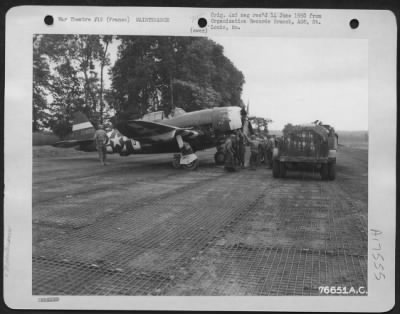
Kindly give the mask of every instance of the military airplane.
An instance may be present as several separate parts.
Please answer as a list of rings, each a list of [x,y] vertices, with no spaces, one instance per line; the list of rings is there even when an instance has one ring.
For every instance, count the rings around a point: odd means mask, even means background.
[[[162,110],[146,114],[140,119],[131,119],[127,117],[118,117],[114,124],[116,128],[108,132],[109,140],[106,147],[109,153],[118,153],[124,156],[131,154],[174,153],[172,165],[176,168],[183,168],[192,170],[197,168],[199,162],[195,152],[217,146],[217,151],[214,156],[216,164],[222,164],[224,160],[224,154],[221,146],[226,136],[242,128],[245,133],[251,132],[246,127],[252,127],[247,123],[242,124],[241,107],[230,107],[218,107],[190,112],[186,112],[180,108],[175,108],[168,117]],[[83,113],[78,112],[74,116],[72,136],[53,145],[57,147],[67,147],[76,146],[77,149],[85,151],[95,151],[94,137],[95,129]]]

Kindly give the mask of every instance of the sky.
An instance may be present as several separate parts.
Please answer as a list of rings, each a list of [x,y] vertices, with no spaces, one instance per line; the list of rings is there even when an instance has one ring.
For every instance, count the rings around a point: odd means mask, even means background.
[[[368,44],[366,40],[333,38],[277,38],[255,37],[212,37],[211,39],[224,47],[224,53],[244,75],[246,81],[243,87],[242,99],[245,104],[250,103],[250,115],[273,119],[268,129],[281,131],[285,124],[290,123],[294,124],[307,123],[318,120],[331,125],[337,130],[368,130]],[[110,55],[112,63],[116,60],[117,42],[110,46]]]
[[[318,120],[333,126],[338,130],[368,130],[368,48],[366,40],[344,39],[274,38],[244,37],[240,38],[224,37],[210,38],[224,47],[224,53],[244,75],[246,82],[243,87],[242,101],[250,104],[250,114],[274,120],[268,127],[273,130],[281,130],[286,123],[298,124],[307,123]]]

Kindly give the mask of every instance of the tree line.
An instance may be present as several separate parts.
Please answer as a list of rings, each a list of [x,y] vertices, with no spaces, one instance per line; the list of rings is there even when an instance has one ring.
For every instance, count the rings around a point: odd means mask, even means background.
[[[175,107],[180,107],[187,111],[191,111],[220,106],[243,106],[241,98],[244,76],[224,54],[223,47],[209,39],[201,37],[134,36],[87,35],[62,35],[46,34],[33,36],[33,114],[32,125],[33,131],[49,128],[56,134],[63,137],[71,131],[71,117],[74,112],[81,111],[87,115],[90,121],[96,125],[116,114],[122,113],[137,118],[148,112],[162,110],[167,114]],[[119,45],[115,62],[111,65],[110,45]],[[105,84],[106,76],[110,79],[110,84]]]

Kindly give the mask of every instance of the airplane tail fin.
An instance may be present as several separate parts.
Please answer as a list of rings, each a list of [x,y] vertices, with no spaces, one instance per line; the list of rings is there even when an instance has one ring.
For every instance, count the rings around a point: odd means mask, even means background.
[[[54,143],[53,146],[58,147],[62,147],[66,148],[71,147],[80,147],[76,149],[87,151],[94,150],[91,146],[93,146],[93,140],[95,132],[95,128],[85,115],[81,112],[77,112],[73,114],[72,134],[69,134],[66,138],[61,141]]]
[[[94,133],[95,133],[95,129],[93,125],[88,119],[86,115],[81,112],[77,112],[73,114],[73,124],[72,128],[73,138],[77,140],[93,139]]]

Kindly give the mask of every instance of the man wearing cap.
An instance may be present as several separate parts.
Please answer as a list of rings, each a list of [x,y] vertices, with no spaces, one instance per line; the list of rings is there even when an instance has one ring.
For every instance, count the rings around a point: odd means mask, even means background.
[[[225,167],[224,165],[225,170],[230,171],[235,171],[236,169],[236,136],[232,134],[226,140],[224,145],[225,161]]]
[[[250,153],[251,151],[250,160],[250,170],[255,170],[257,165],[259,153],[259,141],[257,140],[255,135],[251,135],[251,137],[249,141],[250,145]]]
[[[267,138],[267,150],[266,152],[268,161],[268,165],[271,170],[272,168],[273,161],[272,158],[273,154],[273,150],[275,146],[275,141],[273,137],[269,136]]]
[[[99,154],[99,158],[100,162],[102,165],[106,165],[106,144],[108,140],[108,138],[107,134],[104,129],[104,126],[100,124],[97,131],[95,133],[94,138],[96,146],[96,148]]]
[[[237,154],[239,166],[242,168],[244,168],[245,162],[245,151],[246,139],[246,135],[239,129],[237,133],[237,139],[238,137],[237,144]]]
[[[261,152],[261,162],[263,162],[267,167],[269,163],[268,160],[267,151],[268,141],[267,137],[264,136],[262,137],[261,138],[260,148]]]

